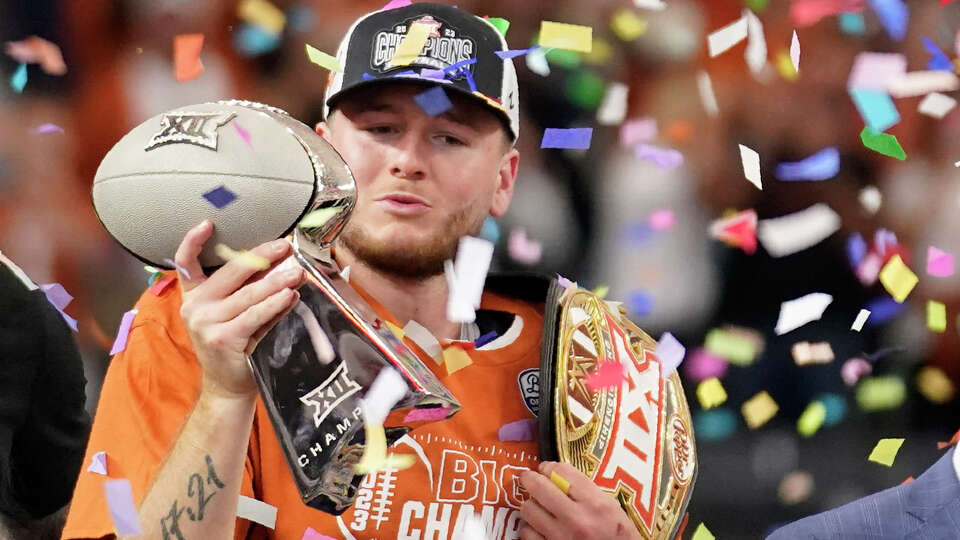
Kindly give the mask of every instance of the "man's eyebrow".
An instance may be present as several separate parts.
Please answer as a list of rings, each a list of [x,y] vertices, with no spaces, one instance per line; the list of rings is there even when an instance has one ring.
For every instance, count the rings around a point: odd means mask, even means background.
[[[439,117],[461,125],[473,131],[478,131],[474,125],[470,120],[468,116],[459,111],[455,108],[450,108],[439,116]]]
[[[355,113],[360,114],[370,112],[393,112],[397,109],[392,105],[388,103],[383,103],[373,102],[371,103],[365,103],[356,107]]]

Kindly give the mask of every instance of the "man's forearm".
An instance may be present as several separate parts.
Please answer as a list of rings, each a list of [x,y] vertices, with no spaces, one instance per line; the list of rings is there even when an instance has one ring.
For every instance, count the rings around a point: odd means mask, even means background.
[[[167,540],[232,539],[236,520],[236,513],[256,398],[222,397],[204,390],[176,441],[172,450],[157,475],[139,510],[139,516],[144,537]]]

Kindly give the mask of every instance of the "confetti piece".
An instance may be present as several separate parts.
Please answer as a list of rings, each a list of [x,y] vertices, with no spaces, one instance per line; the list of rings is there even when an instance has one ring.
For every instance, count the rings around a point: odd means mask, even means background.
[[[799,72],[799,64],[801,51],[798,36],[796,30],[794,30],[792,36],[791,40],[790,53],[790,59],[795,72]]]
[[[648,315],[653,311],[653,299],[650,294],[643,291],[631,291],[628,296],[628,305],[631,313],[636,316],[640,317]]]
[[[929,300],[926,305],[927,327],[934,332],[943,333],[946,329],[946,308],[944,304],[940,302]]]
[[[927,94],[931,92],[944,92],[957,90],[960,86],[960,80],[953,72],[937,71],[917,71],[903,74],[890,80],[888,84],[889,94],[895,98],[913,97]]]
[[[864,34],[866,30],[865,21],[862,15],[858,13],[844,13],[839,15],[838,21],[841,32],[848,35],[860,35]]]
[[[822,402],[818,401],[812,401],[806,408],[797,421],[797,431],[804,437],[809,437],[815,434],[823,424],[826,417],[826,408]]]
[[[203,197],[214,206],[218,209],[222,209],[236,199],[236,195],[223,185],[222,185],[214,189],[203,194]]]
[[[30,36],[29,38],[19,41],[7,42],[5,52],[20,64],[39,64],[44,73],[57,76],[64,75],[67,71],[67,67],[64,61],[61,50],[56,44],[37,36]]]
[[[661,363],[661,377],[669,377],[678,367],[682,362],[685,356],[686,350],[684,346],[669,332],[665,332],[661,337],[654,351],[654,353]]]
[[[705,380],[713,377],[720,378],[724,377],[728,369],[728,363],[719,355],[713,354],[704,348],[697,348],[688,357],[683,364],[683,368],[687,377],[697,382]]]
[[[756,231],[758,222],[755,210],[749,209],[735,214],[730,217],[717,220],[711,223],[710,230],[711,237],[719,239],[732,246],[739,247],[747,254],[752,254],[756,251],[757,241]]]
[[[472,364],[473,362],[469,355],[462,347],[454,346],[449,346],[443,349],[442,358],[448,374],[452,375],[458,371]]]
[[[192,279],[189,273],[186,268],[182,267],[173,260],[169,258],[164,258],[163,262],[172,268],[176,269],[179,273],[183,275],[188,279]]]
[[[570,129],[550,128],[546,128],[541,143],[541,148],[556,148],[587,149],[590,147],[593,130],[592,128],[576,128]]]
[[[382,7],[381,10],[385,10],[394,9],[411,5],[411,0],[392,0]]]
[[[280,35],[271,33],[258,26],[243,23],[234,35],[234,46],[240,54],[246,57],[255,57],[263,55],[273,51],[277,49],[281,43]]]
[[[715,536],[711,533],[704,523],[701,522],[696,529],[692,535],[691,540],[715,540]]]
[[[887,253],[888,248],[895,248],[898,243],[896,236],[893,232],[883,228],[879,228],[875,233],[874,240],[874,245],[879,255],[885,257]]]
[[[798,181],[802,180],[819,181],[830,179],[838,173],[840,165],[840,156],[836,147],[827,147],[804,159],[796,162],[782,162],[777,165],[775,174],[778,179],[784,181]]]
[[[444,420],[451,415],[450,414],[453,409],[442,407],[432,407],[428,408],[415,408],[408,412],[403,421],[405,422],[424,421],[437,421]]]
[[[927,70],[940,70],[953,71],[953,67],[949,59],[939,47],[930,39],[923,35],[922,41],[927,52],[932,56],[927,66]]]
[[[550,476],[550,480],[565,494],[569,494],[570,484],[569,482],[555,471],[551,471]]]
[[[902,0],[868,0],[869,5],[873,9],[889,37],[895,41],[902,41],[906,34],[909,15],[908,9]]]
[[[847,81],[848,88],[883,92],[887,91],[892,81],[901,77],[906,73],[907,60],[903,54],[890,53],[862,52],[856,56]]]
[[[111,356],[117,354],[125,349],[129,333],[134,319],[138,311],[136,308],[135,308],[124,313],[118,329],[117,335],[111,349],[110,354]]]
[[[276,35],[280,35],[283,31],[286,21],[286,17],[284,12],[267,0],[242,0],[237,8],[237,14],[239,18],[257,26],[270,33]]]
[[[639,8],[653,10],[657,11],[666,9],[667,6],[663,0],[633,0],[634,5]]]
[[[404,331],[400,328],[394,324],[389,321],[384,321],[384,325],[397,339],[402,341],[404,337]]]
[[[858,195],[858,199],[861,205],[871,214],[875,214],[879,209],[882,203],[882,195],[878,189],[874,186],[868,186],[860,190]]]
[[[610,22],[610,28],[617,37],[623,41],[628,42],[633,41],[645,33],[648,27],[648,23],[631,10],[626,8],[620,8],[614,12]]]
[[[954,256],[933,246],[929,246],[927,257],[927,271],[928,275],[939,277],[946,277],[951,276],[954,272]]]
[[[546,21],[542,21],[539,36],[539,44],[543,47],[560,49],[588,53],[592,51],[592,27]]]
[[[502,442],[525,441],[532,441],[536,439],[537,427],[536,420],[532,419],[526,419],[508,423],[501,426],[498,431],[498,439]]]
[[[442,347],[438,341],[431,332],[414,320],[409,320],[402,330],[405,335],[439,364],[441,363],[443,351]]]
[[[482,347],[495,340],[498,336],[497,331],[491,331],[482,335],[475,340],[474,345],[475,349],[478,349]]]
[[[798,72],[794,69],[788,51],[779,51],[775,58],[775,66],[781,77],[788,81],[795,81],[799,76]]]
[[[846,402],[844,397],[838,394],[832,393],[823,393],[814,399],[823,403],[826,409],[826,414],[824,422],[824,426],[829,427],[839,424],[843,419],[846,413]]]
[[[510,22],[506,19],[497,17],[491,17],[485,19],[494,26],[503,37],[506,37],[506,35],[510,26]]]
[[[174,37],[173,49],[174,65],[174,77],[179,82],[186,82],[194,79],[200,76],[203,72],[204,68],[200,56],[204,41],[204,34],[182,34]]]
[[[322,227],[333,217],[337,215],[340,211],[338,208],[332,207],[325,208],[319,208],[310,212],[303,217],[298,224],[298,227],[302,229],[311,228]]]
[[[91,458],[91,463],[85,471],[106,476],[108,474],[107,469],[107,459],[105,451],[101,451],[94,454]]]
[[[856,389],[856,399],[861,409],[867,412],[895,409],[902,404],[906,396],[906,386],[901,378],[894,376],[864,377],[859,383]]]
[[[343,69],[339,62],[335,57],[317,49],[308,44],[305,44],[305,51],[310,62],[318,66],[333,72],[342,72]]]
[[[794,0],[790,6],[790,12],[791,18],[796,25],[800,27],[805,27],[813,25],[823,18],[846,12],[857,11],[863,9],[863,0]]]
[[[894,255],[887,263],[880,272],[879,279],[889,294],[899,303],[903,303],[914,287],[918,282],[918,278],[903,262],[899,255]]]
[[[603,362],[598,364],[595,370],[587,374],[585,378],[585,382],[588,388],[593,391],[598,391],[602,389],[619,387],[625,378],[625,367],[621,363],[613,361]]]
[[[727,400],[727,395],[719,379],[712,377],[699,383],[696,390],[697,397],[703,409],[710,409],[723,403]]]
[[[740,144],[739,147],[743,170],[746,179],[756,186],[757,188],[762,190],[760,170],[760,165],[759,154],[750,148]]]
[[[45,123],[32,129],[32,132],[36,134],[64,133],[64,129],[54,124],[50,123]]]
[[[540,49],[540,45],[536,45],[532,47],[527,49],[522,49],[499,51],[501,50],[493,51],[497,56],[504,60],[508,60],[510,59],[528,54],[536,50]]]
[[[150,288],[150,292],[156,296],[160,296],[169,286],[176,279],[176,275],[169,275],[153,283]]]
[[[538,46],[536,49],[529,49],[525,59],[525,62],[528,68],[533,72],[543,77],[546,77],[550,75],[550,69],[546,57],[546,51]]]
[[[748,37],[748,24],[746,16],[741,16],[739,19],[709,34],[707,38],[708,44],[709,56],[712,58],[724,52]]]
[[[337,540],[332,537],[322,534],[318,532],[311,527],[308,526],[303,535],[301,540]],[[409,0],[392,0],[391,4],[400,2],[405,1],[409,4]]]
[[[653,211],[648,218],[651,228],[658,231],[669,229],[673,227],[676,223],[676,219],[673,211],[669,209]]]
[[[865,309],[861,309],[851,327],[851,331],[852,330],[859,332],[862,330],[863,325],[867,320],[871,313],[870,311]]]
[[[413,99],[422,110],[430,116],[438,116],[449,110],[453,106],[443,88],[438,85],[423,92],[416,94]]]
[[[896,124],[900,121],[900,116],[890,96],[885,92],[871,90],[853,89],[849,93],[865,123],[871,128],[879,132],[883,131]]]
[[[251,139],[249,132],[242,127],[238,122],[233,122],[232,124],[238,134],[245,142],[248,146],[251,144],[250,137]]]
[[[119,535],[141,535],[142,531],[139,521],[137,511],[133,501],[131,483],[126,479],[118,479],[114,480],[107,480],[103,483],[106,500],[114,527],[115,532]]]
[[[854,269],[858,268],[867,254],[867,246],[865,241],[860,233],[857,232],[850,235],[846,244],[846,251],[850,265]],[[877,270],[879,271],[879,266]]]
[[[955,388],[953,383],[943,370],[935,366],[925,366],[918,371],[916,378],[916,386],[924,397],[930,401],[937,404],[943,404],[952,400],[955,394]]]
[[[780,501],[787,505],[796,505],[808,499],[812,493],[814,488],[814,483],[813,476],[809,473],[805,471],[794,471],[784,476],[778,486],[778,497]]]
[[[601,125],[619,125],[624,121],[627,111],[629,87],[625,84],[620,82],[613,82],[606,87],[606,91],[602,102],[597,112],[597,122]]]
[[[261,270],[266,270],[271,266],[267,259],[248,251],[236,251],[219,242],[214,249],[215,253],[222,259],[229,262],[236,259],[241,264],[250,268]]]
[[[938,92],[931,92],[925,96],[918,106],[918,111],[922,114],[936,118],[941,119],[955,107],[957,103],[955,99]]]
[[[880,439],[870,454],[868,460],[888,467],[892,466],[897,454],[905,439],[901,438],[886,438]]]
[[[242,495],[240,495],[238,502],[236,515],[240,518],[259,524],[271,529],[275,529],[277,514],[277,508],[262,501]]]
[[[380,370],[364,396],[361,405],[363,409],[365,420],[375,425],[382,425],[391,410],[403,397],[407,390],[407,384],[397,371],[389,367],[385,367]]]
[[[642,143],[634,147],[634,154],[638,159],[651,162],[661,168],[667,170],[675,168],[683,164],[684,160],[683,154],[675,149],[665,148],[655,146]]]
[[[796,365],[803,366],[813,364],[825,364],[834,361],[834,354],[831,346],[828,342],[811,343],[804,341],[793,344],[791,351]]]
[[[431,25],[415,22],[409,26],[409,28],[406,34],[396,49],[394,55],[388,63],[386,67],[391,68],[408,65],[418,58],[425,45],[433,29]]]
[[[540,261],[542,254],[542,244],[534,240],[528,238],[524,229],[515,229],[510,232],[508,243],[508,254],[512,260],[528,265],[535,265]]]
[[[452,322],[473,322],[475,318],[475,310],[479,308],[484,284],[492,258],[494,247],[492,243],[484,239],[468,236],[462,236],[459,241],[455,264],[445,261],[445,273],[449,290],[447,306],[447,319]]]
[[[775,330],[776,335],[782,335],[809,323],[820,319],[823,313],[833,300],[832,295],[817,292],[808,294],[793,300],[782,302]]]
[[[704,109],[710,117],[717,117],[719,114],[719,108],[709,74],[702,70],[697,73],[697,84],[699,96]]]
[[[752,73],[757,74],[764,68],[767,58],[767,48],[762,23],[752,10],[746,9],[743,14],[747,21],[748,37],[748,42],[744,53],[745,60]]]
[[[67,307],[72,302],[73,298],[60,283],[52,283],[50,284],[43,284],[39,287],[44,293],[48,301],[57,309],[61,311]]]
[[[20,64],[11,77],[10,82],[11,88],[17,93],[22,93],[23,90],[27,82],[28,77],[26,64]]]
[[[774,257],[782,257],[804,250],[817,244],[829,237],[841,227],[841,220],[839,215],[824,203],[818,203],[804,210],[776,218],[761,220],[758,225],[757,234],[760,242],[769,254]]]
[[[851,358],[844,363],[841,369],[841,376],[844,382],[848,386],[854,386],[861,377],[868,375],[872,372],[872,365],[860,358]]]
[[[747,424],[750,429],[755,429],[765,424],[776,415],[779,409],[778,405],[766,391],[761,391],[743,404],[741,410],[743,416]]]

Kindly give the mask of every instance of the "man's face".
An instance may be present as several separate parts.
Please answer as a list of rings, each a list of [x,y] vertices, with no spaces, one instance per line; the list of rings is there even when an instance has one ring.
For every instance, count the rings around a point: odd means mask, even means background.
[[[426,88],[419,85],[399,82],[360,90],[344,98],[331,113],[327,124],[320,123],[317,129],[340,153],[353,172],[357,183],[357,203],[348,223],[338,239],[337,248],[348,250],[362,261],[376,269],[405,278],[427,277],[443,273],[443,261],[454,258],[459,238],[465,235],[477,235],[486,216],[500,217],[507,209],[512,193],[519,155],[515,149],[507,147],[505,132],[499,120],[481,105],[470,99],[447,92],[454,106],[442,115],[430,117],[412,99]]]

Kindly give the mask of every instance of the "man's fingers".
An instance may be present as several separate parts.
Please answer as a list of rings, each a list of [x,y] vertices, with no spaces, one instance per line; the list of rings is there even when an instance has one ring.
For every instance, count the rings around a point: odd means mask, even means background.
[[[205,220],[188,231],[178,247],[174,260],[178,267],[178,280],[183,292],[188,292],[204,281],[205,277],[199,259],[204,243],[209,239],[213,231],[213,223],[209,220]],[[185,274],[189,272],[189,277]]]
[[[520,476],[521,484],[539,504],[555,516],[569,515],[576,512],[577,508],[573,500],[561,491],[548,477],[533,471],[526,471]],[[538,531],[545,532],[538,527],[537,527]]]
[[[550,462],[542,462],[539,467],[539,471],[549,481],[551,474],[555,473],[569,484],[568,496],[575,501],[584,501],[596,496],[599,493],[603,493],[586,475],[568,463]]]
[[[251,354],[261,339],[282,319],[296,307],[300,300],[300,296],[298,292],[295,292],[293,298],[284,310],[258,329],[251,337],[245,351],[248,355]]]
[[[210,299],[217,299],[224,298],[241,288],[252,276],[263,269],[254,267],[249,263],[249,259],[238,257],[228,262],[209,277],[204,288],[203,297]],[[287,256],[291,248],[290,244],[284,238],[260,244],[249,252],[255,257],[266,260],[267,264],[271,264]]]
[[[568,535],[557,518],[534,499],[529,499],[522,504],[520,511],[521,517],[534,531],[547,538],[561,538]]]
[[[228,321],[236,317],[251,307],[259,303],[284,288],[296,289],[303,283],[304,275],[303,271],[298,265],[281,272],[275,273],[259,280],[251,282],[234,292],[216,306],[216,312],[217,322]]]
[[[528,523],[522,526],[519,532],[519,538],[522,540],[546,540],[545,537],[533,529]]]
[[[289,288],[284,288],[259,303],[250,307],[227,324],[231,327],[231,334],[240,336],[253,336],[266,325],[289,308],[299,293]]]

